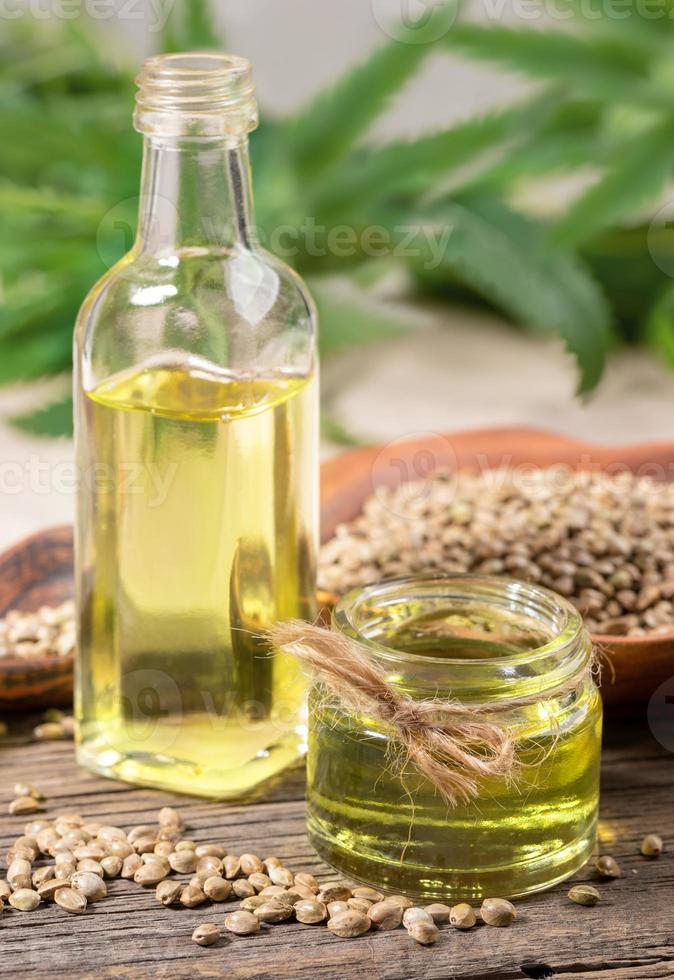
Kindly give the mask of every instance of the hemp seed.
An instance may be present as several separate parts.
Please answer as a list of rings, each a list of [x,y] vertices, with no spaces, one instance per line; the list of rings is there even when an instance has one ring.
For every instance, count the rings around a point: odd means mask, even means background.
[[[89,903],[99,901],[108,896],[107,887],[102,879],[97,875],[91,872],[78,872],[71,877],[70,886],[71,888],[85,897]]]
[[[325,921],[327,917],[327,910],[325,905],[321,902],[315,899],[304,899],[294,905],[296,919],[300,922],[306,924],[317,924]]]
[[[317,896],[319,901],[327,905],[332,902],[337,901],[345,901],[352,897],[352,891],[347,887],[336,883],[332,883],[323,887],[319,892]]]
[[[15,909],[26,912],[33,911],[40,903],[40,896],[37,891],[29,888],[20,888],[13,892],[9,898],[9,904]]]
[[[355,938],[364,934],[370,929],[372,923],[370,918],[363,913],[353,910],[347,910],[336,915],[330,918],[327,924],[328,929],[334,934],[342,938]]]
[[[603,855],[598,857],[595,863],[595,867],[597,872],[602,878],[613,879],[620,877],[622,873],[619,864],[613,857],[607,855]]]
[[[462,930],[466,930],[475,926],[477,919],[475,911],[468,903],[460,903],[450,909],[449,914],[449,922],[456,928]]]
[[[184,886],[182,882],[163,880],[156,886],[155,896],[161,904],[168,906],[176,902],[180,899]]]
[[[264,903],[256,908],[253,914],[262,922],[275,924],[289,919],[293,914],[293,907],[279,902],[273,899]]]
[[[504,899],[496,898],[488,898],[483,901],[480,911],[482,919],[487,925],[501,928],[510,926],[516,918],[516,909],[510,902]]]
[[[429,924],[433,924],[433,917],[421,907],[411,907],[406,909],[403,915],[403,925],[407,930],[414,922],[425,922]]]
[[[255,873],[260,874],[264,872],[264,866],[262,861],[256,854],[243,854],[240,858],[240,868],[242,873],[247,877]]]
[[[663,849],[663,842],[661,837],[656,834],[648,834],[642,840],[640,848],[640,853],[644,856],[650,858],[655,858],[659,857]]]
[[[220,902],[228,901],[232,894],[232,885],[229,881],[218,876],[211,876],[204,881],[203,888],[204,893],[211,901]]]
[[[224,923],[226,929],[231,932],[237,935],[244,936],[252,935],[260,931],[260,920],[251,912],[243,910],[239,910],[231,913],[225,916]]]
[[[54,902],[66,911],[73,914],[81,914],[86,910],[87,904],[86,898],[80,893],[69,887],[64,887],[56,891],[54,897]]]
[[[221,932],[218,926],[213,923],[204,923],[196,927],[192,934],[192,940],[199,945],[204,946],[210,946],[216,943],[221,938]]]
[[[596,905],[600,900],[600,895],[596,888],[589,885],[578,885],[572,887],[568,893],[568,898],[573,902],[582,906],[591,907]]]
[[[431,921],[418,920],[413,922],[407,927],[407,931],[411,938],[418,943],[425,945],[429,945],[435,943],[439,936],[439,931],[436,925]]]
[[[26,795],[20,796],[10,802],[8,809],[9,815],[25,815],[38,812],[44,808],[38,800],[32,796]]]
[[[191,885],[187,885],[182,891],[180,898],[180,902],[184,907],[193,908],[203,904],[206,900],[206,896],[201,888]]]
[[[382,931],[387,931],[395,929],[401,925],[403,914],[403,910],[400,905],[385,900],[380,902],[373,904],[368,911],[368,916],[375,927]]]

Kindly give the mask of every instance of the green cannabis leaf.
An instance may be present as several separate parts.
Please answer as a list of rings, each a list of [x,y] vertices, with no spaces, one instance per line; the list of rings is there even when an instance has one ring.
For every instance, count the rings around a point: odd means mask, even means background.
[[[626,9],[623,0],[605,0],[597,17],[586,18],[581,0],[564,0],[571,20],[539,30],[473,24],[461,13],[443,38],[420,46],[391,39],[289,118],[264,117],[252,141],[258,223],[265,232],[286,224],[301,230],[308,220],[328,230],[344,223],[355,233],[353,253],[317,255],[302,238],[293,264],[309,279],[320,309],[322,353],[326,356],[357,343],[382,341],[412,327],[411,319],[377,300],[373,282],[391,264],[404,269],[415,287],[451,302],[457,294],[493,305],[521,328],[558,334],[578,361],[581,392],[595,385],[618,332],[627,340],[644,340],[669,353],[674,350],[671,279],[652,261],[646,229],[672,176],[674,161],[674,71],[671,66],[674,0],[647,0]],[[106,267],[96,247],[105,214],[137,195],[141,142],[129,125],[137,66],[111,40],[80,20],[50,24],[7,22],[0,46],[0,125],[11,137],[0,142],[0,208],[4,222],[0,245],[0,384],[69,371],[72,328],[81,299]],[[370,129],[428,59],[456,53],[521,75],[535,86],[529,97],[410,140],[370,141]],[[163,51],[221,47],[224,41],[207,0],[177,0],[161,40]],[[530,202],[536,182],[578,177],[574,199],[541,217]],[[62,400],[15,421],[36,433],[56,434],[70,430],[69,401]],[[363,244],[369,229],[382,228],[387,245],[375,259]],[[104,239],[106,261],[115,260],[124,243]]]

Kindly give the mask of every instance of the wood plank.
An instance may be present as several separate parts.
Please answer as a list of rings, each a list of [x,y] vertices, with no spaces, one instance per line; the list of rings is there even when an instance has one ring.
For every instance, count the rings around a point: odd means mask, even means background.
[[[612,853],[623,866],[622,879],[598,884],[604,900],[593,910],[572,905],[566,898],[567,884],[518,903],[519,917],[512,929],[498,930],[482,926],[464,934],[444,927],[436,947],[420,948],[401,930],[346,941],[332,936],[327,929],[291,923],[265,927],[257,938],[226,936],[217,946],[203,949],[191,943],[191,930],[202,921],[220,922],[231,905],[211,905],[192,910],[163,908],[150,891],[121,880],[110,882],[110,897],[76,918],[51,905],[29,914],[5,909],[0,922],[3,955],[0,968],[17,976],[35,976],[48,970],[50,977],[179,978],[190,976],[264,980],[301,977],[310,980],[446,980],[522,980],[526,977],[604,980],[652,980],[674,976],[674,799],[672,759],[646,732],[626,728],[606,748],[604,758],[601,834],[602,850]],[[104,818],[127,828],[153,820],[160,805],[172,804],[186,817],[193,839],[222,841],[235,851],[248,849],[264,855],[275,852],[293,869],[311,871],[324,881],[335,877],[311,850],[304,833],[303,773],[298,769],[277,782],[268,798],[244,805],[215,804],[112,782],[80,770],[74,763],[71,743],[31,743],[31,719],[12,722],[11,737],[0,743],[0,846],[3,855],[27,820],[6,815],[13,782],[20,779],[36,783],[48,796],[48,815],[72,808],[92,819]],[[647,861],[638,854],[640,838],[648,831],[660,832],[670,846],[658,861]],[[579,881],[593,881],[590,869],[576,876]]]

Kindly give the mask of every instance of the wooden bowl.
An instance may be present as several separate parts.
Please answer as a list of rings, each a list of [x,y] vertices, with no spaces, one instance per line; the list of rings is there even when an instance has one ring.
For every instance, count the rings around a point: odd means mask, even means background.
[[[348,452],[322,464],[321,512],[322,540],[329,540],[338,525],[359,515],[364,501],[379,486],[393,487],[409,480],[423,478],[435,469],[492,468],[505,465],[538,467],[560,464],[576,469],[596,468],[609,471],[617,466],[668,481],[674,480],[674,443],[657,443],[623,447],[596,446],[534,429],[488,429],[446,434],[430,434]],[[57,604],[72,595],[72,528],[62,527],[45,530],[21,542],[0,557],[0,616],[13,607],[32,611],[43,604]],[[603,691],[606,707],[615,713],[644,706],[659,685],[674,675],[674,631],[664,635],[634,638],[597,635],[593,638],[609,655],[616,675],[613,684],[605,672]],[[72,658],[47,657],[33,660],[3,658],[0,662],[0,709],[69,704],[72,699]],[[325,608],[331,606],[338,597],[323,593],[318,596]]]
[[[0,617],[12,608],[33,612],[43,605],[58,605],[73,595],[73,534],[69,525],[42,531],[20,542],[0,556]],[[50,655],[35,658],[5,657],[0,660],[0,710],[69,705],[72,701],[74,656],[63,657]]]
[[[420,437],[352,451],[327,461],[322,465],[322,540],[329,540],[340,523],[351,520],[361,512],[364,500],[381,486],[396,487],[402,483],[421,478],[438,469],[482,469],[502,466],[533,467],[564,465],[573,470],[596,469],[611,472],[626,470],[667,482],[674,480],[674,443],[656,443],[627,446],[600,446],[533,429],[495,428],[444,434],[425,434]],[[643,637],[619,637],[597,633],[592,639],[608,656],[615,674],[612,682],[609,669],[604,670],[602,687],[604,702],[610,714],[625,714],[634,707],[643,709],[657,688],[674,675],[674,630],[670,633]],[[322,599],[326,606],[333,604],[337,596],[323,594]]]

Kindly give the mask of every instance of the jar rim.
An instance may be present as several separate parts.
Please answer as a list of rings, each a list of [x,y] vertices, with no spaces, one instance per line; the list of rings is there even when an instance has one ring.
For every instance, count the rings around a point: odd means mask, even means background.
[[[466,573],[439,576],[431,573],[385,580],[351,590],[338,600],[332,614],[333,626],[358,640],[378,659],[391,663],[442,666],[457,668],[502,668],[530,666],[552,657],[561,659],[586,645],[588,660],[591,654],[591,645],[581,615],[571,602],[546,587],[505,576],[484,576]],[[551,637],[547,642],[533,648],[494,657],[448,657],[415,653],[395,648],[363,634],[356,622],[356,616],[368,603],[421,598],[412,594],[420,589],[427,599],[436,598],[474,600],[490,598],[495,603],[511,609],[518,606],[551,630]],[[535,614],[545,606],[556,616],[554,624]]]

